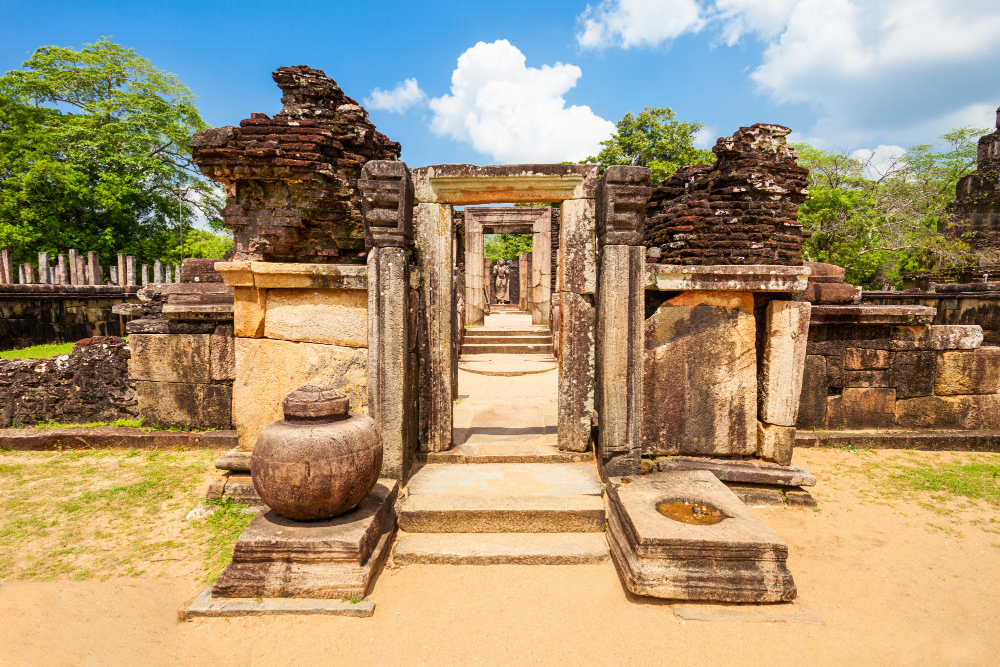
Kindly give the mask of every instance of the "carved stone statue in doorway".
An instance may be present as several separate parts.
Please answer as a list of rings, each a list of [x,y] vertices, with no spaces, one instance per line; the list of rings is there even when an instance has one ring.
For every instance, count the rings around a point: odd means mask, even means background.
[[[495,286],[496,303],[510,304],[509,287],[510,267],[507,265],[506,260],[498,260],[492,270]]]

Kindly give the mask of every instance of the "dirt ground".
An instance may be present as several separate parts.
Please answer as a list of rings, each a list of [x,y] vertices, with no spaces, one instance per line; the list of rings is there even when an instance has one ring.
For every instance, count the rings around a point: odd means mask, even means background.
[[[338,665],[580,665],[584,664],[687,665],[1000,665],[1000,510],[995,503],[929,490],[907,490],[891,483],[891,472],[909,464],[960,462],[1000,464],[1000,455],[797,450],[795,462],[818,475],[819,509],[755,509],[790,545],[789,565],[799,589],[799,600],[823,619],[824,624],[682,621],[673,616],[671,603],[626,595],[612,563],[582,566],[413,566],[382,571],[369,598],[377,603],[373,618],[279,617],[177,621],[177,611],[204,589],[204,576],[179,563],[138,576],[104,581],[60,579],[37,581],[8,578],[0,583],[0,665],[256,665],[306,665],[329,661]]]

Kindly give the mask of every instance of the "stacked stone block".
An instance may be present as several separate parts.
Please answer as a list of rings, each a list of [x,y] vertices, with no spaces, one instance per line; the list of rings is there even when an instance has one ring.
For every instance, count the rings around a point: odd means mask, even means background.
[[[720,138],[712,150],[719,158],[714,166],[699,165],[683,168],[654,190],[648,201],[645,246],[659,250],[658,262],[685,265],[761,264],[774,265],[798,265],[802,263],[801,246],[808,234],[798,220],[798,206],[808,195],[806,178],[808,170],[796,165],[797,152],[786,144],[786,137],[792,130],[783,126],[759,123],[749,127],[743,127],[731,137]]]
[[[960,179],[956,187],[956,200],[950,205],[954,224],[945,230],[946,234],[959,237],[968,242],[978,259],[979,271],[975,272],[979,278],[983,272],[1000,272],[1000,109],[997,109],[997,130],[980,138],[977,153],[977,170]]]
[[[361,198],[357,183],[363,166],[368,160],[393,160],[399,157],[400,146],[376,131],[363,109],[320,70],[299,66],[279,68],[272,76],[283,92],[283,110],[272,119],[260,112],[241,122],[239,128],[229,126],[201,131],[192,137],[193,158],[206,176],[227,185],[227,205],[222,211],[224,222],[235,230],[235,259],[319,263],[365,263],[366,245]]]

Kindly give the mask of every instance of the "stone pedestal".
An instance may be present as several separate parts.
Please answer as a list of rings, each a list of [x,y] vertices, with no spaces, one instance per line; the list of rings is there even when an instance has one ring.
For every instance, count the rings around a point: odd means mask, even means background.
[[[398,492],[398,481],[381,478],[375,487],[355,509],[330,520],[299,522],[284,518],[271,511],[257,515],[237,541],[232,562],[219,576],[212,588],[212,596],[220,598],[360,598],[368,594],[372,578],[386,558],[396,522],[394,505]]]
[[[796,597],[796,587],[786,564],[788,549],[786,544],[709,471],[684,471],[629,477],[611,477],[607,486],[609,525],[608,535],[612,556],[629,590],[637,594],[671,599],[700,600],[741,603],[764,603],[790,601]],[[700,524],[687,523],[667,517],[657,509],[664,502],[666,511],[700,520]],[[687,505],[673,505],[670,501],[686,501]]]

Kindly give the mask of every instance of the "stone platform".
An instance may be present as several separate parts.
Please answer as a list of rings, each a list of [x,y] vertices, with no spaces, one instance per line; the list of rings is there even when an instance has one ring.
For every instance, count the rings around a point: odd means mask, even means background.
[[[636,594],[675,599],[754,603],[786,602],[796,598],[796,586],[786,566],[787,545],[710,472],[700,470],[663,473],[632,477],[611,477],[607,487],[609,525],[608,538],[612,555],[629,590]],[[658,511],[658,504],[678,501],[701,508],[702,514],[691,514],[692,520],[703,517],[701,524],[672,519]]]
[[[358,507],[333,519],[311,522],[299,522],[282,517],[271,511],[257,516],[240,537],[235,547],[233,561],[219,576],[212,588],[212,598],[359,598],[367,595],[372,578],[387,555],[396,521],[394,505],[398,492],[398,481],[381,478],[374,488]]]

